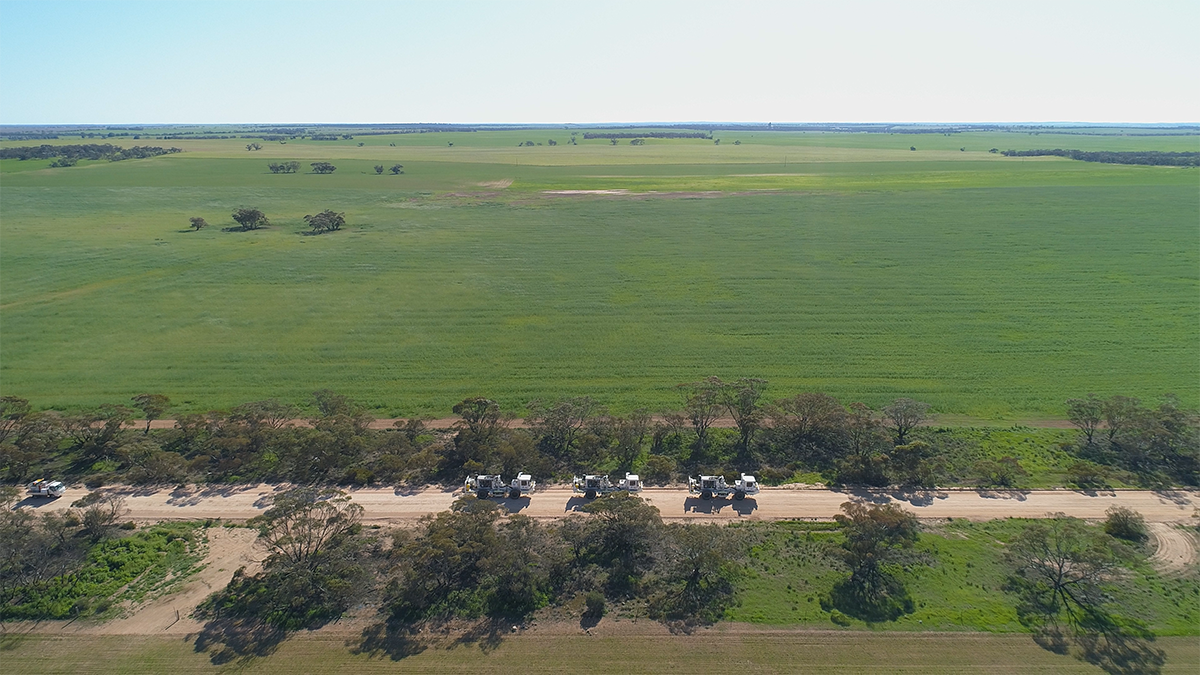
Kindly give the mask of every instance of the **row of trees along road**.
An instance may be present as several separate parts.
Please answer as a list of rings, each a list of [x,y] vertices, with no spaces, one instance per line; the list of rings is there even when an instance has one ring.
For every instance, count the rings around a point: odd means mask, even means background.
[[[927,404],[902,398],[876,411],[860,403],[847,405],[824,393],[803,393],[768,401],[766,381],[709,379],[679,386],[681,409],[652,415],[644,408],[618,416],[587,396],[528,403],[523,428],[515,427],[516,415],[485,396],[465,399],[452,408],[459,420],[451,429],[429,429],[421,419],[402,420],[389,430],[369,429],[373,416],[359,403],[329,390],[316,391],[307,410],[273,399],[203,413],[174,414],[173,429],[127,429],[133,419],[153,420],[172,415],[166,396],[145,393],[125,405],[109,404],[69,413],[34,410],[28,400],[12,396],[0,397],[0,477],[16,483],[47,470],[89,481],[160,482],[233,482],[267,480],[353,484],[459,482],[465,474],[529,472],[542,481],[585,472],[639,473],[648,484],[664,484],[698,472],[736,475],[740,471],[754,472],[767,486],[791,479],[798,472],[816,472],[829,484],[928,487],[944,484],[1018,487],[1025,471],[1016,456],[981,458],[965,451],[955,432],[919,426],[930,415]],[[1082,417],[1080,442],[1063,446],[1071,464],[1062,468],[1078,487],[1095,487],[1115,478],[1127,484],[1195,486],[1200,439],[1197,415],[1169,396],[1152,409],[1133,399],[1110,398],[1112,420],[1096,425]],[[341,214],[327,211],[311,219],[337,226]],[[713,428],[722,417],[734,420],[735,429]]]
[[[498,635],[545,606],[574,607],[584,627],[595,625],[615,602],[680,631],[719,621],[736,600],[738,586],[764,526],[724,527],[711,524],[664,524],[658,511],[637,496],[620,491],[587,503],[580,513],[548,524],[505,512],[496,503],[465,494],[449,510],[423,520],[417,528],[386,532],[362,528],[362,511],[345,493],[327,488],[300,487],[275,495],[271,508],[253,521],[268,555],[257,575],[238,570],[229,585],[203,602],[195,614],[206,623],[195,644],[221,662],[251,653],[269,653],[290,631],[320,627],[360,604],[379,607],[376,623],[363,631],[359,650],[401,657],[421,650],[420,633],[453,622],[477,622],[471,633]],[[1006,543],[1001,563],[1008,571],[1006,589],[1020,617],[1042,645],[1060,652],[1075,650],[1077,656],[1113,672],[1158,672],[1165,660],[1147,627],[1121,612],[1114,591],[1139,552],[1099,527],[1060,514],[1028,524]],[[834,622],[846,624],[851,617],[873,623],[892,620],[914,611],[914,601],[904,582],[916,567],[939,564],[929,548],[918,549],[922,529],[915,517],[896,506],[846,502],[837,520],[841,534],[820,554],[840,563],[843,576],[819,600]],[[1110,513],[1108,526],[1118,519],[1139,524],[1136,513]]]

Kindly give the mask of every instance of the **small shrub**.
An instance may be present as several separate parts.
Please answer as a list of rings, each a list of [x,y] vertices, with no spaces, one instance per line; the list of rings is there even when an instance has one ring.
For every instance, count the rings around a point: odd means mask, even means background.
[[[606,604],[604,595],[598,591],[590,591],[585,598],[585,606],[584,617],[591,619],[598,619],[604,616],[606,612]]]
[[[1104,527],[1106,533],[1114,537],[1138,543],[1144,543],[1148,538],[1144,517],[1139,513],[1124,506],[1113,506],[1106,511],[1107,517]]]
[[[830,612],[830,620],[835,624],[842,626],[849,626],[851,623],[851,619],[839,610],[835,609]]]
[[[123,523],[119,526],[121,530],[131,531],[136,529],[138,527],[134,521],[128,521]]]

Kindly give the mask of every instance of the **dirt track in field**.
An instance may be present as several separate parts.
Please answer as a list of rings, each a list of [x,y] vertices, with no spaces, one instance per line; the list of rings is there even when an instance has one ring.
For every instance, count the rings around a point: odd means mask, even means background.
[[[703,500],[680,488],[648,488],[640,494],[669,520],[726,521],[730,520],[829,519],[839,512],[840,504],[853,500],[877,503],[896,503],[921,518],[959,518],[985,520],[1009,517],[1041,517],[1057,512],[1086,519],[1104,519],[1106,509],[1118,504],[1140,512],[1149,523],[1192,522],[1200,506],[1200,493],[1193,491],[1117,491],[1083,492],[1064,490],[1017,491],[961,490],[850,490],[766,488],[756,498]],[[141,521],[219,518],[238,522],[261,514],[270,504],[272,495],[288,486],[262,484],[251,486],[196,486],[172,489],[115,488],[125,495],[130,518]],[[462,491],[439,488],[412,490],[394,488],[366,488],[349,491],[355,502],[363,506],[367,523],[404,523],[447,509]],[[564,487],[551,487],[520,500],[494,500],[511,512],[538,518],[561,518],[577,511],[588,501]],[[56,501],[25,499],[16,507],[43,510],[63,510],[88,491],[77,487]]]
[[[1197,555],[1197,543],[1193,534],[1169,523],[1151,522],[1148,527],[1151,538],[1155,544],[1155,551],[1149,560],[1159,571],[1169,576],[1181,575],[1196,565]]]

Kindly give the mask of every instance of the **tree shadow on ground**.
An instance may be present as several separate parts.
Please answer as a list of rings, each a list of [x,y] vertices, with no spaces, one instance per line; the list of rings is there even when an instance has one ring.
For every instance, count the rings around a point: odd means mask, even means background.
[[[993,499],[1013,499],[1019,501],[1027,501],[1029,490],[989,488],[991,489],[980,489],[978,493],[982,498]]]
[[[288,636],[287,632],[256,618],[221,618],[208,621],[195,637],[194,652],[208,652],[210,660],[214,665],[222,665],[235,661],[245,663],[257,657],[270,656]]]
[[[486,654],[501,646],[505,632],[514,632],[520,628],[505,619],[494,618],[472,622],[464,627],[459,621],[449,624],[432,624],[426,623],[408,624],[392,620],[382,621],[364,628],[359,638],[346,642],[352,653],[398,661],[419,654],[432,647],[451,649],[463,646],[476,646]]]
[[[848,578],[837,583],[830,592],[829,601],[832,607],[847,615],[869,623],[890,622],[915,611],[915,605],[906,587],[896,579],[890,580],[887,590],[876,597],[864,597],[851,583]]]
[[[907,486],[903,486],[893,490],[889,494],[893,499],[909,503],[914,506],[929,506],[937,499],[944,499],[948,498],[948,493],[934,489]]]
[[[1081,636],[1077,641],[1081,649],[1081,659],[1098,667],[1111,675],[1156,675],[1161,672],[1167,656],[1164,651],[1152,645],[1153,636],[1134,636],[1115,633]]]
[[[1153,645],[1154,635],[1148,631],[1122,630],[1072,634],[1055,627],[1046,627],[1034,632],[1033,637],[1036,644],[1047,651],[1062,655],[1074,654],[1077,659],[1094,665],[1110,675],[1159,675],[1166,660],[1166,653]]]
[[[450,646],[453,647],[474,645],[479,647],[482,652],[487,653],[496,649],[502,644],[504,635],[511,623],[502,619],[484,619],[471,626],[457,637]]]
[[[419,654],[427,648],[417,636],[417,631],[414,626],[390,621],[384,621],[364,628],[358,640],[346,641],[351,653],[365,655],[375,658],[389,658],[396,661]]]
[[[892,497],[887,494],[883,490],[872,488],[855,487],[857,488],[843,488],[841,491],[852,496],[855,501],[859,501],[881,505],[886,505],[892,501]]]

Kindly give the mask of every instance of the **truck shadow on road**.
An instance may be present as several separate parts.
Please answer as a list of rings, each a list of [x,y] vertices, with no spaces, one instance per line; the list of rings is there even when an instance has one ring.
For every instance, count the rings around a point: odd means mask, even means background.
[[[592,501],[580,496],[572,496],[566,503],[564,512],[577,512],[581,511],[582,507]]]
[[[506,499],[492,500],[497,502],[511,514],[519,513],[521,511],[529,507],[531,503],[531,498],[520,498],[518,499]]]
[[[758,507],[756,500],[752,498],[747,498],[743,500],[735,500],[717,499],[705,500],[694,497],[688,497],[684,502],[684,512],[699,514],[718,514],[724,509],[729,508],[741,516],[751,515]]]
[[[51,498],[43,497],[35,497],[31,496],[23,499],[12,506],[13,511],[24,508],[38,508],[55,503],[62,499],[61,497],[55,497]]]

